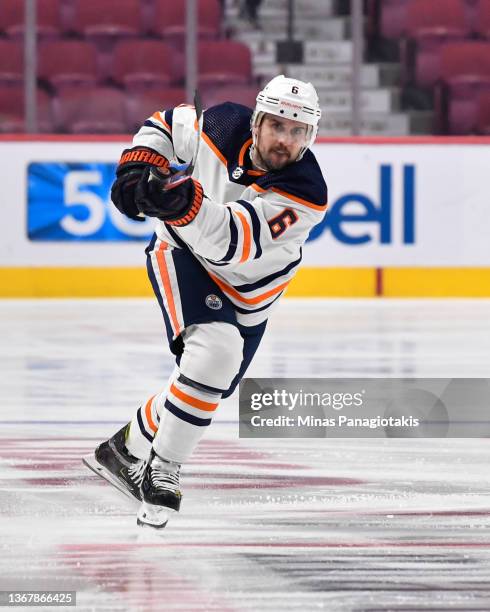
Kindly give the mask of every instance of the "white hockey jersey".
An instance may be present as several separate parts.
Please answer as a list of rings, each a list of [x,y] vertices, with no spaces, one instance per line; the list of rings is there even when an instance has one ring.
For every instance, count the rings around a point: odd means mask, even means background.
[[[251,108],[228,102],[205,110],[202,137],[193,175],[202,185],[205,197],[197,216],[187,225],[181,227],[157,221],[156,235],[174,247],[189,248],[210,276],[234,305],[239,323],[247,326],[256,325],[265,320],[293,277],[301,261],[301,249],[312,228],[323,219],[327,206],[327,188],[315,156],[308,150],[301,161],[293,163],[278,171],[264,172],[253,170],[249,154],[252,138],[250,127]],[[147,120],[133,139],[133,145],[150,147],[170,159],[182,163],[191,161],[197,139],[197,125],[194,107],[184,105],[157,113]]]

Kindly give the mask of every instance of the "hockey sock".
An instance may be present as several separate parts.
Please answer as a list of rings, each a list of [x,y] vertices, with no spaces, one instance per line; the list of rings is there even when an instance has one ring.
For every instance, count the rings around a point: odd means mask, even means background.
[[[159,425],[160,417],[168,390],[179,373],[177,365],[169,379],[165,389],[160,393],[150,398],[138,408],[131,422],[128,434],[126,440],[126,447],[131,454],[140,459],[146,460],[150,454],[151,446]]]
[[[196,386],[189,380],[184,377],[180,377],[172,383],[168,392],[161,415],[161,421],[153,443],[154,450],[162,458],[179,463],[187,461],[211,422],[214,413],[221,398],[221,393],[208,391]]]

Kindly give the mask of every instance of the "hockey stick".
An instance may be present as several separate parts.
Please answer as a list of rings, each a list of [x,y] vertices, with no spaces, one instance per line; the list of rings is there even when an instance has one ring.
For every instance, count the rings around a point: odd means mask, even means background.
[[[199,150],[203,126],[203,110],[200,96],[198,91],[196,88],[194,98],[194,105],[196,114],[197,126],[197,140],[192,159],[186,171],[186,175],[188,176],[192,175],[197,158]]]

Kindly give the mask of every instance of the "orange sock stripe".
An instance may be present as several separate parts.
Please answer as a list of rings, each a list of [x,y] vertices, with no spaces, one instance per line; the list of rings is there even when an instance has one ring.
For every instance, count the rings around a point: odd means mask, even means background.
[[[239,218],[241,222],[243,229],[244,234],[243,243],[243,249],[241,258],[239,263],[242,263],[247,260],[250,254],[251,234],[250,227],[245,217],[241,212],[235,211],[236,214]]]
[[[155,397],[156,396],[152,396],[148,401],[146,404],[145,409],[145,415],[149,426],[151,430],[155,433],[156,433],[158,428],[157,427],[153,421],[151,412],[152,402]]]
[[[159,269],[163,284],[172,323],[174,328],[174,332],[177,337],[180,333],[180,328],[177,317],[168,270],[165,260],[164,252],[167,248],[167,243],[162,242],[156,254]]]
[[[218,403],[212,403],[197,399],[179,390],[173,383],[170,388],[170,392],[182,401],[193,407],[210,412],[216,410]]]

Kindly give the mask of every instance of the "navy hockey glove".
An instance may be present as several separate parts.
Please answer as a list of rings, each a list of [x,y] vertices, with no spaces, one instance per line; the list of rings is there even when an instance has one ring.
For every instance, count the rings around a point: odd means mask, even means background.
[[[123,151],[116,173],[116,179],[112,186],[111,193],[111,198],[113,203],[120,212],[132,219],[144,222],[144,218],[138,215],[139,211],[135,203],[135,189],[145,170],[154,167],[158,168],[163,174],[169,174],[169,162],[165,157],[152,149],[147,147],[135,147]]]
[[[138,210],[150,217],[156,217],[170,225],[177,226],[183,226],[189,224],[199,212],[203,199],[203,190],[200,183],[184,173],[177,173],[170,177],[161,174],[160,169],[152,169],[147,167],[136,188],[135,199]]]

